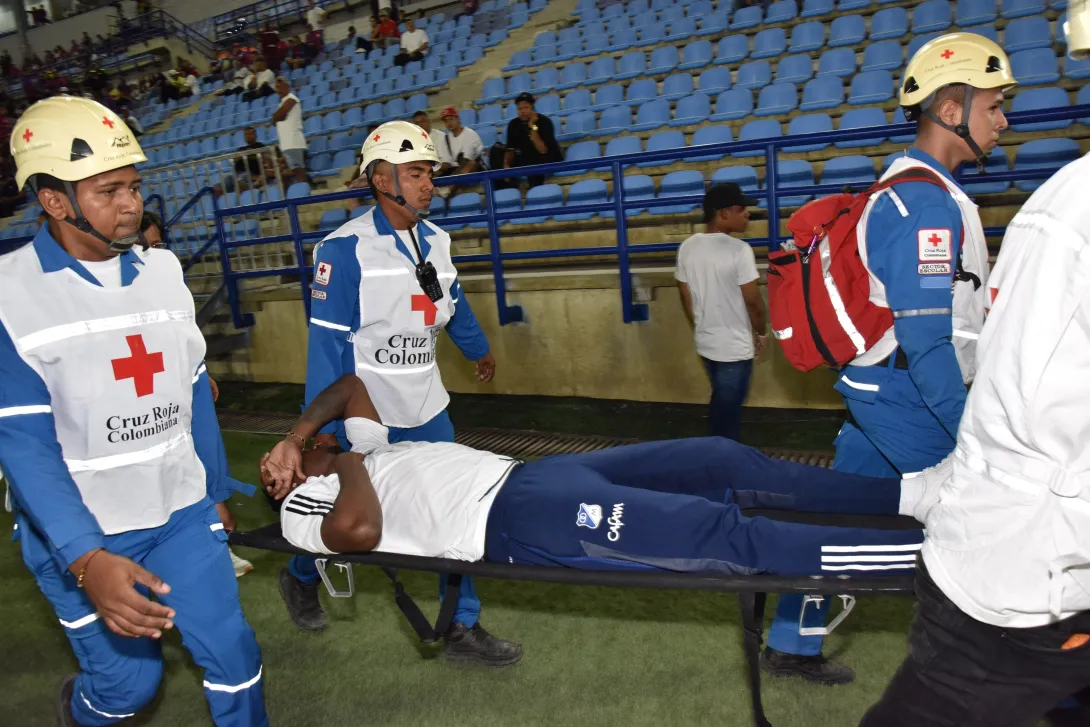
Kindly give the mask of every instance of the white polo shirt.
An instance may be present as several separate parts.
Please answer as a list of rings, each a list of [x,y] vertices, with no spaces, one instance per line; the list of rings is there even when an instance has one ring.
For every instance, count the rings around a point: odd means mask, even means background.
[[[479,160],[483,153],[483,143],[478,133],[469,127],[463,126],[461,132],[456,136],[450,131],[443,132],[442,138],[434,138],[441,162],[457,166],[459,154],[464,155],[466,160]]]
[[[675,278],[688,285],[692,300],[695,328],[694,337],[697,354],[712,361],[729,362],[746,360],[754,358],[753,331],[740,286],[758,279],[753,248],[747,243],[723,233],[698,233],[685,240],[679,248]]]
[[[316,5],[314,7],[309,9],[306,14],[306,20],[308,25],[312,31],[322,30],[326,17],[326,12],[321,8]]]
[[[428,34],[422,29],[416,28],[415,30],[402,33],[400,40],[400,44],[403,51],[410,54],[416,51],[429,42]]]
[[[303,117],[301,103],[296,94],[290,93],[282,98],[278,108],[289,100],[294,100],[295,104],[288,113],[283,121],[277,122],[276,127],[279,145],[282,150],[297,149],[306,149],[307,145],[303,128]]]

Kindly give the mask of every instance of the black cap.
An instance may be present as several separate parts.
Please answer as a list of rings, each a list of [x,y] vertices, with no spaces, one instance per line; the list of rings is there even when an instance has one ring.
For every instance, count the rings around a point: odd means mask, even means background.
[[[747,196],[736,183],[727,182],[714,184],[706,193],[703,204],[705,222],[710,221],[719,210],[737,206],[747,207],[759,205],[758,200]]]
[[[534,103],[534,96],[528,92],[522,92],[516,97],[515,101],[516,105],[522,102],[527,102],[533,105]]]

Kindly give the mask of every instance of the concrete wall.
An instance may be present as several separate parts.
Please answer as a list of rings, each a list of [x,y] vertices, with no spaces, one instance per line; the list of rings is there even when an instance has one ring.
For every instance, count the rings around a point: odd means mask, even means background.
[[[46,51],[61,45],[67,50],[73,40],[79,39],[85,31],[93,38],[98,34],[108,37],[110,30],[110,19],[116,12],[110,7],[106,7],[54,22],[48,25],[28,29],[28,40],[32,49],[40,55]],[[0,38],[0,51],[8,50],[18,65],[22,58],[22,47],[18,33]],[[133,17],[135,10],[135,2],[127,0],[121,4],[127,17]]]

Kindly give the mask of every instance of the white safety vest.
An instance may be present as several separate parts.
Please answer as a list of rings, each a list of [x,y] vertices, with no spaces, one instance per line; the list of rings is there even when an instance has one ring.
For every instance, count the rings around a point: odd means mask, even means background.
[[[451,259],[449,235],[428,222],[421,222],[416,231],[418,243],[420,227],[428,226],[430,250],[427,259],[435,266],[444,296],[433,304],[424,293],[417,281],[414,264],[397,248],[394,235],[379,235],[375,228],[372,210],[357,219],[348,232],[357,235],[356,258],[361,270],[359,298],[360,326],[351,336],[357,373],[365,385],[383,424],[389,427],[410,428],[424,424],[446,408],[450,400],[436,363],[436,339],[454,314],[455,304],[450,291],[457,275]],[[415,257],[416,253],[407,231],[397,231],[402,243]]]
[[[961,253],[963,270],[976,276],[981,281],[978,289],[972,281],[954,281],[952,311],[954,344],[958,362],[966,384],[972,382],[976,371],[976,344],[984,321],[989,270],[989,258],[987,244],[977,206],[957,185],[926,163],[906,155],[898,158],[882,176],[883,180],[912,168],[926,168],[942,180],[961,211],[964,232]],[[872,207],[882,195],[889,195],[903,216],[911,214],[892,187],[872,196],[857,226],[859,253],[863,263],[867,266],[866,228]],[[873,365],[888,357],[898,346],[892,325],[876,344],[852,361],[852,365],[863,366]],[[877,305],[888,308],[885,286],[868,267],[870,282],[870,300]]]
[[[1090,609],[1090,428],[1090,236],[1090,208],[1087,204],[1090,154],[1064,168],[1036,192],[1009,225],[989,287],[994,302],[979,340],[979,371],[966,403],[955,452],[936,469],[923,473],[938,480],[940,501],[927,517],[927,538],[921,553],[935,582],[961,610],[980,621],[1003,627],[1035,627]]]
[[[194,450],[191,435],[192,386],[205,354],[205,341],[195,322],[194,304],[176,257],[166,250],[153,249],[138,253],[144,263],[131,286],[104,289],[87,281],[70,269],[44,274],[33,243],[0,258],[0,318],[9,333],[21,358],[42,378],[50,393],[52,412],[63,457],[85,503],[106,535],[161,526],[173,512],[199,501],[207,493],[205,471]]]

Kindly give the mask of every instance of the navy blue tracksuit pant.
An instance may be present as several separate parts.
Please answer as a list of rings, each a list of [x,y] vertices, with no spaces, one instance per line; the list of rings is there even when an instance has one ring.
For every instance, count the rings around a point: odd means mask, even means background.
[[[889,530],[818,526],[742,516],[742,508],[765,508],[819,513],[897,515],[901,481],[868,477],[771,459],[752,448],[718,437],[639,444],[584,454],[549,457],[523,465],[513,472],[496,497],[489,515],[485,557],[494,561],[573,567],[582,569],[657,568],[675,571],[812,576],[903,574],[914,569],[915,556],[923,539],[922,530]]]

